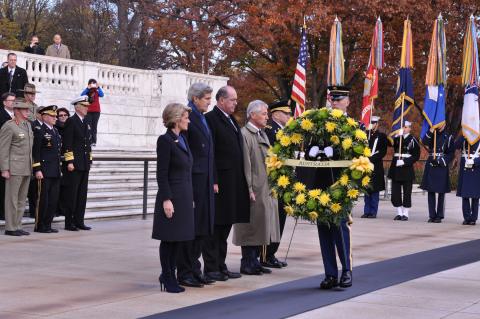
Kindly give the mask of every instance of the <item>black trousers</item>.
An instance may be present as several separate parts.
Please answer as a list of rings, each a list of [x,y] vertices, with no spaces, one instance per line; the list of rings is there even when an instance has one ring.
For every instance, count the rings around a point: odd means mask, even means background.
[[[224,271],[229,270],[225,262],[227,254],[227,240],[231,230],[232,226],[231,224],[227,225],[215,225],[213,235],[205,239],[204,245],[202,251],[203,258],[204,262],[204,272],[213,272]]]
[[[37,189],[40,188],[40,195],[38,209],[38,214],[36,216],[35,230],[46,230],[51,229],[51,224],[55,216],[58,203],[60,182],[60,178],[44,178],[41,180],[37,180]]]
[[[92,143],[95,144],[97,143],[97,131],[98,123],[100,115],[100,112],[90,112],[92,113],[87,113],[87,115],[90,119],[91,121]]]
[[[432,192],[428,192],[428,198],[429,218],[432,219],[443,219],[444,217],[444,207],[445,193],[438,193],[438,202],[436,199],[436,195],[437,193]]]
[[[4,178],[0,176],[0,220],[4,220],[5,218],[5,180]]]
[[[338,279],[338,269],[336,256],[337,252],[342,263],[346,263],[347,258],[345,250],[345,245],[343,236],[342,231],[340,226],[332,225],[328,225],[317,223],[318,234],[323,262],[326,276],[330,276]]]
[[[479,202],[479,198],[462,198],[462,208],[464,220],[468,222],[476,222],[478,218]]]
[[[161,241],[159,248],[159,254],[160,262],[162,270],[162,274],[165,274],[175,276],[176,260],[177,255],[179,246],[179,242],[173,242]]]
[[[412,187],[413,181],[393,181],[392,179],[392,188],[391,201],[394,207],[399,207],[404,206],[402,207],[410,208],[411,206],[411,201]],[[402,188],[403,190],[403,197],[402,194]]]
[[[62,198],[65,211],[65,227],[78,226],[84,225],[84,219],[87,197],[88,181],[89,171],[79,171],[75,170],[66,174],[65,196]]]
[[[279,215],[280,233],[280,238],[282,237],[285,225],[287,215],[285,213],[283,200],[278,200],[278,211]],[[266,253],[266,257],[267,261],[270,258],[275,257],[275,255],[278,250],[280,243],[280,242],[276,243],[272,243],[267,246]],[[263,256],[261,256],[262,260]]]
[[[34,218],[35,218],[36,207],[37,201],[38,191],[37,186],[37,182],[36,178],[31,177],[27,196],[28,200],[29,208],[29,217]]]
[[[241,268],[252,268],[254,269],[262,267],[259,261],[260,252],[261,248],[258,246],[241,246],[242,257],[241,260]]]
[[[181,279],[190,278],[195,275],[201,275],[201,264],[199,260],[202,253],[202,249],[205,238],[204,236],[199,236],[194,239],[195,240],[179,242],[178,252],[176,261],[177,267],[178,278]]]

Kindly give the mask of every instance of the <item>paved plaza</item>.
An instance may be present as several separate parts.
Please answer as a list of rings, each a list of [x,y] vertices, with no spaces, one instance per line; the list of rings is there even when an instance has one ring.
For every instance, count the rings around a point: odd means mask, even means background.
[[[201,289],[188,287],[186,293],[172,294],[160,292],[158,281],[160,269],[158,257],[158,242],[150,239],[152,219],[150,215],[148,220],[134,219],[125,219],[90,221],[93,231],[69,232],[61,230],[60,234],[43,234],[33,233],[28,237],[0,236],[0,318],[138,318],[282,283],[323,273],[323,268],[315,226],[305,223],[298,224],[293,239],[288,261],[288,267],[263,276],[244,276],[240,279],[215,284]],[[480,318],[480,261],[427,276],[366,294],[298,315],[292,318],[467,318]],[[378,219],[360,219],[362,204],[355,206],[352,239],[355,266],[376,262],[480,238],[480,226],[462,226],[461,203],[460,199],[451,194],[446,197],[446,218],[442,224],[427,223],[427,211],[426,196],[421,193],[413,195],[414,204],[409,222],[393,221],[395,212],[389,201],[381,201]],[[227,263],[232,270],[238,271],[240,262],[240,248],[230,245]],[[288,219],[278,257],[284,258],[295,221]],[[317,287],[320,282],[311,282],[312,287]],[[283,299],[288,303],[288,294]],[[27,226],[27,230],[31,231],[32,226]],[[356,278],[354,269],[354,286]]]

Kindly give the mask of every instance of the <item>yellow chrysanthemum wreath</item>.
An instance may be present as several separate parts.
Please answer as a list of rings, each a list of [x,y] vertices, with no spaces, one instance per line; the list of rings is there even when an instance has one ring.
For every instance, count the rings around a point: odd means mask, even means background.
[[[362,192],[366,191],[370,184],[370,178],[373,168],[368,158],[371,154],[366,134],[354,119],[346,116],[341,110],[323,108],[304,112],[298,119],[290,119],[283,130],[277,132],[276,141],[269,151],[269,155],[266,160],[268,175],[273,194],[284,202],[287,215],[318,222],[338,225],[342,219],[347,217],[354,203]],[[294,159],[298,152],[307,148],[309,141],[321,139],[333,147],[340,160],[352,160],[350,167],[340,168],[341,172],[336,182],[327,189],[307,189],[305,184],[297,179],[295,167],[285,165],[285,159]],[[316,168],[326,170],[331,168]]]

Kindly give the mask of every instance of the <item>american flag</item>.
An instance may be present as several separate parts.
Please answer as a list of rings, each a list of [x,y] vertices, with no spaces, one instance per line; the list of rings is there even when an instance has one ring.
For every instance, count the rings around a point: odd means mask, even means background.
[[[302,35],[299,55],[294,78],[292,90],[291,99],[295,101],[296,105],[294,115],[295,119],[302,114],[305,109],[306,91],[306,74],[307,52],[307,45],[306,28],[305,25],[302,29]]]

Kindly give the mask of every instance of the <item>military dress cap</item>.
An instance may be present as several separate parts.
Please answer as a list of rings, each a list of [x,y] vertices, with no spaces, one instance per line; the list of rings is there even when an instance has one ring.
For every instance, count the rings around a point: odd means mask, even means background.
[[[289,100],[288,99],[284,99],[282,100],[276,101],[270,104],[269,107],[269,111],[272,113],[278,111],[280,111],[286,113],[291,113],[291,108],[289,104]]]
[[[17,101],[16,99],[13,104],[13,108],[22,109],[30,109],[30,106],[26,103],[22,101]]]
[[[78,104],[86,106],[88,106],[90,105],[89,101],[89,97],[87,95],[83,95],[83,96],[78,97],[74,99],[71,103],[71,105],[75,105]]]
[[[30,83],[25,84],[23,91],[22,89],[18,90],[19,91],[23,92],[27,94],[33,94],[40,93],[40,91],[37,91],[35,85],[31,83]]]
[[[328,88],[329,94],[334,101],[342,100],[344,98],[349,96],[350,88],[351,87],[345,86],[329,86]]]
[[[50,105],[43,107],[39,109],[38,113],[39,113],[42,115],[46,115],[55,116],[56,118],[57,114],[56,112],[58,107],[55,105]]]
[[[371,118],[371,122],[372,124],[377,123],[379,122],[380,118],[379,116],[372,116]]]

